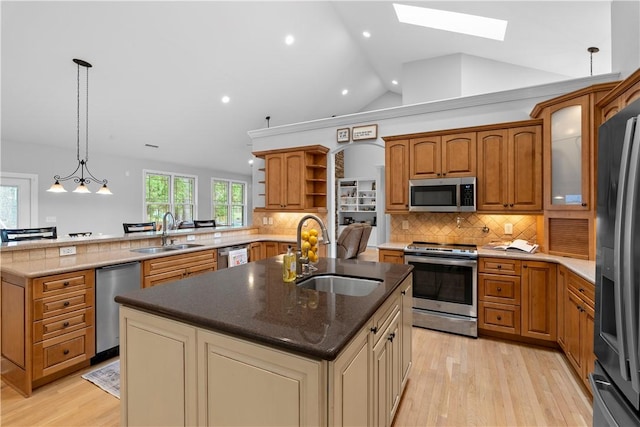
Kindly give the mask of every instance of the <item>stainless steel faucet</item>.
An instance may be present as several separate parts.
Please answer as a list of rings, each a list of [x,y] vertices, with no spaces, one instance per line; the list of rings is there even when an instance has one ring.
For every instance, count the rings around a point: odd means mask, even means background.
[[[167,217],[171,216],[171,220],[172,228],[175,224],[175,219],[174,215],[170,212],[166,212],[163,217],[162,235],[161,239],[162,243],[162,247],[167,245],[168,229],[167,221]]]
[[[321,219],[315,215],[307,214],[301,218],[297,227],[297,242],[296,263],[297,268],[300,268],[301,274],[304,275],[309,274],[308,268],[304,268],[303,264],[308,267],[308,258],[302,256],[302,243],[301,234],[302,228],[306,220],[311,219],[315,220],[320,226],[323,238],[322,243],[326,245],[330,244],[329,234],[327,231],[326,227]]]

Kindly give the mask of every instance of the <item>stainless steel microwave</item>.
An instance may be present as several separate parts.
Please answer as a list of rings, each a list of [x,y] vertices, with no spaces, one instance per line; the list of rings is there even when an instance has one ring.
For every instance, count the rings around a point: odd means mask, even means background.
[[[476,177],[463,177],[461,178],[441,178],[414,180],[410,180],[409,185],[409,211],[424,212],[472,212],[476,211]]]

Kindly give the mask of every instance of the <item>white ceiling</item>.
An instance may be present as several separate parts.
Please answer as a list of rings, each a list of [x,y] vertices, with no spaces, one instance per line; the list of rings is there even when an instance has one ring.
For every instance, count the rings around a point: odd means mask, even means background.
[[[76,149],[76,70],[73,57],[90,61],[90,153],[109,152],[250,175],[249,159],[251,148],[247,131],[267,127],[267,115],[274,126],[358,112],[388,91],[402,93],[402,64],[412,61],[459,53],[478,56],[575,78],[590,75],[588,46],[599,46],[600,52],[594,55],[593,75],[611,72],[610,2],[593,1],[403,2],[509,20],[504,43],[397,23],[391,1],[247,2],[243,1],[153,2],[99,2],[77,1],[14,2],[2,1],[2,48],[1,53],[2,141],[47,144]],[[290,47],[284,44],[285,35],[294,34],[296,42]],[[231,103],[221,104],[223,94],[231,97]],[[373,35],[367,40],[361,34],[365,29]],[[159,149],[145,148],[144,144],[158,144]],[[349,88],[348,96],[340,95],[343,88]],[[392,78],[401,81],[397,87],[391,84]]]

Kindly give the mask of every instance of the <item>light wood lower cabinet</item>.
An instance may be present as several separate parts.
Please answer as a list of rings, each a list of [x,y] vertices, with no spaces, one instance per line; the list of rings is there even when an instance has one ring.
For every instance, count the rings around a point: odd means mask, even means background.
[[[94,311],[95,273],[92,269],[29,279],[16,277],[3,273],[2,282],[2,379],[12,385],[26,396],[30,396],[33,389],[89,364],[90,358],[95,355],[95,318]]]
[[[564,332],[565,354],[587,388],[590,388],[588,374],[593,370],[595,358],[593,344],[594,328],[595,286],[575,274],[575,273],[568,271],[564,299]]]
[[[404,262],[404,252],[401,250],[378,249],[379,258],[379,262],[383,262],[403,264]]]
[[[479,322],[478,329],[555,342],[557,338],[556,331],[556,265],[551,263],[502,258],[489,258],[481,257],[479,261],[478,288]]]
[[[214,271],[217,269],[217,251],[213,249],[188,253],[157,258],[143,261],[142,265],[143,283],[144,288],[150,287],[183,279],[198,274]]]
[[[250,425],[271,426],[294,425],[349,426],[391,426],[411,365],[411,312],[404,311],[411,306],[404,297],[411,291],[412,279],[410,275],[367,322],[334,361],[317,360],[219,333],[206,330],[126,307],[120,309],[122,425]]]

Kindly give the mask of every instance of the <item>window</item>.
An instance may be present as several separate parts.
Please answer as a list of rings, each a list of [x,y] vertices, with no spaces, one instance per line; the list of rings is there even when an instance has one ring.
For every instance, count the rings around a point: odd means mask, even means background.
[[[29,174],[7,173],[3,173],[0,177],[0,228],[28,228],[37,226],[37,201],[38,197],[37,176]]]
[[[246,182],[233,181],[214,178],[212,180],[212,197],[213,207],[212,212],[217,225],[240,226],[246,225]]]
[[[193,221],[196,209],[197,177],[187,175],[150,171],[144,171],[145,189],[145,221],[152,221],[161,222],[164,214],[169,211],[174,214],[176,221]]]

